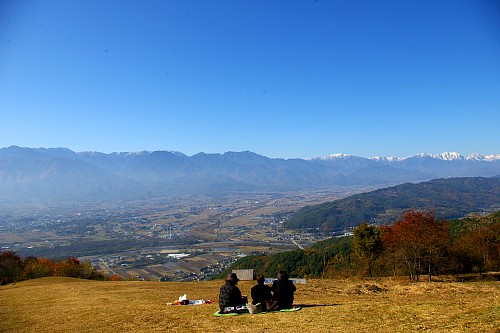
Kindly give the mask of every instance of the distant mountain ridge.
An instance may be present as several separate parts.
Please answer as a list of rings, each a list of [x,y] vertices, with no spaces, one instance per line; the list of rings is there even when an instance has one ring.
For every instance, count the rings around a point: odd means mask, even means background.
[[[390,224],[399,219],[403,212],[413,209],[428,211],[434,211],[438,218],[454,219],[463,217],[471,213],[492,212],[500,210],[500,177],[464,177],[460,178],[436,179],[415,184],[407,183],[351,196],[347,198],[312,206],[308,206],[301,209],[285,224],[289,228],[314,228],[326,228],[330,230],[343,230],[357,226],[364,222],[372,224]]]
[[[449,161],[458,160],[483,161],[491,161],[500,160],[500,154],[493,155],[482,155],[477,153],[473,153],[465,156],[460,154],[456,152],[445,152],[438,154],[434,154],[422,153],[415,155],[407,157],[387,157],[375,156],[368,159],[376,161],[395,162],[403,161],[408,159],[423,158],[431,158]],[[334,154],[325,156],[317,157],[308,160],[314,160],[316,159],[325,160],[343,158],[361,158],[352,155],[336,153],[338,154]]]
[[[280,191],[337,186],[366,185],[375,186],[393,185],[408,182],[419,182],[437,178],[456,177],[487,177],[500,175],[500,155],[483,156],[475,154],[464,157],[456,153],[444,153],[438,155],[422,154],[407,158],[365,158],[342,154],[335,154],[328,157],[308,159],[290,159],[270,158],[248,151],[211,154],[201,153],[191,156],[171,151],[150,151],[111,153],[89,152],[75,152],[65,148],[25,148],[13,146],[0,149],[0,202],[77,200],[82,201],[136,199],[172,193],[208,193],[233,191]]]

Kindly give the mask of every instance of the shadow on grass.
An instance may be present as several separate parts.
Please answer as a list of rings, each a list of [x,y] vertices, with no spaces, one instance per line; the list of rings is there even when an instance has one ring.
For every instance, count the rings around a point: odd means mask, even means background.
[[[301,307],[302,308],[321,307],[328,307],[339,306],[343,304],[337,303],[333,303],[331,304],[298,304],[296,305]]]
[[[433,282],[464,282],[487,281],[500,281],[500,272],[488,272],[480,274],[476,273],[462,274],[452,275],[434,276],[432,279]]]

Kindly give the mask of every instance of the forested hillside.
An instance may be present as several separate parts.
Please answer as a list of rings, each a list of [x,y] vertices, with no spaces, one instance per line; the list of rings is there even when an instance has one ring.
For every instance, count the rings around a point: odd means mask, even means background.
[[[354,236],[338,237],[319,242],[304,250],[297,250],[270,255],[256,255],[242,258],[217,277],[221,278],[234,269],[253,269],[256,274],[262,273],[267,277],[275,277],[278,271],[285,270],[293,277],[303,278],[334,277],[344,277],[358,275],[372,276],[409,275],[410,279],[418,279],[420,275],[474,273],[481,273],[500,270],[500,210],[487,216],[450,220],[439,220],[431,213],[412,210],[404,214],[391,226],[372,226],[364,224],[354,229]]]
[[[292,273],[293,277],[321,277],[325,269],[326,261],[330,261],[337,256],[342,257],[349,257],[351,250],[351,237],[338,237],[319,242],[310,247],[305,250],[297,250],[279,253],[271,255],[254,255],[245,257],[239,260],[227,270],[217,276],[218,278],[222,278],[234,269],[242,269],[253,268],[255,273],[262,273],[268,277],[275,277],[280,270],[285,270]]]
[[[434,211],[437,217],[449,219],[461,218],[470,213],[489,211],[493,211],[500,208],[500,178],[467,177],[469,178],[460,178],[438,179],[416,184],[409,183],[356,195],[343,199],[318,205],[305,207],[300,210],[286,223],[286,227],[294,229],[319,228],[331,230],[344,230],[365,223],[382,225],[391,223],[399,217],[403,212],[414,208],[419,210]]]

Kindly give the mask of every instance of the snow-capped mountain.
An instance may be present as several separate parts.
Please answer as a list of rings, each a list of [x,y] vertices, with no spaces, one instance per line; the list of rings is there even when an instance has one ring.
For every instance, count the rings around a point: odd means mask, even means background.
[[[485,161],[493,161],[498,160],[496,161],[500,160],[500,154],[496,154],[498,155],[487,155],[483,156]]]
[[[361,158],[352,155],[340,153],[335,153],[337,154],[326,155],[328,156],[322,156],[313,158],[309,158],[306,160],[331,160],[342,159],[357,158]]]
[[[500,160],[500,154],[496,155],[482,155],[477,153],[473,153],[465,156],[460,154],[456,152],[444,152],[439,154],[435,154],[421,153],[413,156],[405,157],[382,157],[378,156],[370,158],[371,160],[381,162],[381,161],[390,162],[400,162],[409,159],[426,159],[424,158],[436,159],[446,161],[461,161],[465,160],[470,161],[485,161],[492,162],[490,161]],[[328,156],[334,156],[333,154]]]
[[[346,154],[336,154],[310,159],[288,159],[270,158],[250,152],[229,152],[222,154],[209,154],[201,153],[191,156],[172,151],[146,151],[131,153],[74,152],[66,148],[23,148],[14,146],[0,149],[0,202],[59,200],[101,200],[139,198],[181,192],[186,193],[268,190],[276,191],[359,185],[381,186],[412,182],[419,182],[437,178],[462,177],[491,177],[500,175],[500,155],[485,155],[474,154],[463,156],[457,153],[423,154],[403,158],[391,157],[364,158]]]

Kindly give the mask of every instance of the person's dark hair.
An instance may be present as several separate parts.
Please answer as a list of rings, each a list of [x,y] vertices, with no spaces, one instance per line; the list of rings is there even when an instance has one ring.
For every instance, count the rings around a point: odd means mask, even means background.
[[[259,285],[260,285],[264,284],[265,280],[265,279],[264,275],[260,274],[259,273],[256,277],[256,280]]]
[[[229,282],[231,284],[236,285],[239,280],[236,274],[237,273],[230,273],[232,274],[228,274],[226,278],[226,282]]]
[[[278,281],[284,281],[288,280],[288,275],[286,271],[279,271],[279,274],[278,272],[277,277]]]

